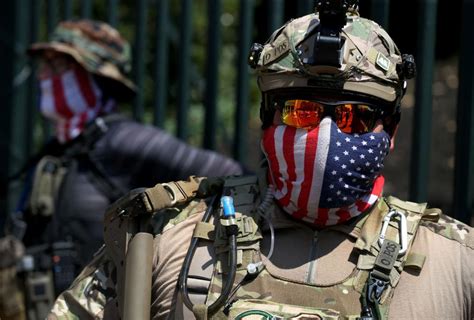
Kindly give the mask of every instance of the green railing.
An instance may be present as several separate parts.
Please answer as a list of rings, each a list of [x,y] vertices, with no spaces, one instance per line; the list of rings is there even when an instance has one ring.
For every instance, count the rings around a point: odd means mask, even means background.
[[[0,81],[2,108],[0,120],[0,175],[1,179],[0,200],[0,216],[13,209],[20,190],[20,183],[7,183],[7,177],[18,171],[23,163],[37,150],[38,142],[50,135],[50,128],[40,120],[36,110],[37,91],[34,78],[34,64],[24,55],[29,43],[45,39],[60,20],[80,17],[104,20],[120,29],[127,23],[131,34],[125,35],[133,45],[133,78],[140,89],[131,112],[136,119],[167,128],[182,139],[197,141],[195,136],[198,131],[202,147],[222,151],[222,144],[230,146],[223,151],[240,161],[248,163],[250,151],[249,127],[255,124],[249,120],[256,118],[256,114],[250,116],[250,111],[258,108],[254,81],[246,62],[249,47],[255,38],[265,39],[273,29],[292,16],[297,16],[313,11],[313,1],[255,0],[209,0],[205,1],[177,0],[96,1],[88,0],[18,0],[4,2],[0,16],[0,35],[2,70]],[[419,19],[418,32],[410,36],[417,36],[416,58],[419,71],[416,83],[411,162],[408,199],[419,202],[428,200],[428,193],[431,131],[439,129],[432,127],[432,89],[435,55],[437,0],[419,0],[418,5]],[[474,41],[469,22],[469,14],[474,5],[471,0],[463,0],[462,35],[459,63],[459,85],[458,95],[456,144],[453,198],[452,206],[455,218],[469,222],[474,211],[474,99],[473,95]],[[230,64],[235,76],[230,85],[234,93],[230,102],[233,121],[223,121],[222,111],[219,107],[222,98],[221,87],[223,53],[230,48],[235,52]],[[385,27],[390,27],[390,2],[386,0],[361,1],[361,9],[366,8],[362,15],[371,17]],[[192,25],[198,15],[206,21],[205,33],[207,38],[204,57],[197,63],[193,57],[196,28]],[[198,99],[203,107],[202,123],[197,124],[204,130],[189,132],[195,121],[189,121],[189,113],[196,108],[196,98],[190,97],[195,83],[203,84],[202,95]],[[223,41],[230,31],[222,25],[224,6],[234,6],[233,45]],[[232,136],[222,143],[222,125],[232,127]],[[265,7],[265,14],[256,16],[256,9]]]

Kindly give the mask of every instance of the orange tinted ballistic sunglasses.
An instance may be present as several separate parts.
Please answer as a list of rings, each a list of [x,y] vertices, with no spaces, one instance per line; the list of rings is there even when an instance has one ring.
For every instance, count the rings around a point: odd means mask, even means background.
[[[375,106],[359,102],[348,101],[326,102],[316,101],[318,100],[293,99],[291,100],[285,100],[281,110],[281,119],[284,124],[298,128],[305,128],[307,129],[316,127],[324,117],[329,116],[334,120],[340,130],[346,133],[364,133],[371,132],[375,127],[376,121],[382,118],[383,113],[383,109]]]

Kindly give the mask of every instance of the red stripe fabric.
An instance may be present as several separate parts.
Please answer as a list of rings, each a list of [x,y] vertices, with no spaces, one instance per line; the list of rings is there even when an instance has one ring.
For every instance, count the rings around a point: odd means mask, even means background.
[[[64,90],[61,78],[59,77],[53,77],[52,80],[54,101],[55,107],[56,112],[63,118],[71,118],[73,115],[73,113],[67,105],[66,100],[64,94]]]
[[[283,137],[283,153],[285,160],[287,164],[287,173],[289,178],[287,182],[287,192],[285,196],[280,200],[281,206],[288,206],[291,198],[291,194],[293,189],[293,183],[296,179],[295,165],[294,152],[294,142],[296,133],[296,129],[292,127],[286,127]]]
[[[384,184],[384,177],[381,175],[375,179],[373,188],[371,192],[371,195],[378,197],[377,198],[381,196]],[[358,211],[359,212],[363,212],[369,208],[372,204],[373,203],[369,203],[363,198],[356,201],[355,205]]]
[[[319,208],[318,211],[317,216],[314,222],[315,225],[319,227],[325,226],[327,224],[329,209],[327,208]]]
[[[317,144],[319,132],[319,127],[315,128],[315,129],[308,131],[307,135],[304,158],[304,177],[300,193],[298,200],[298,205],[299,209],[293,215],[297,218],[301,218],[307,215],[308,211],[307,211],[309,195],[311,190],[313,179],[314,165],[317,149]]]
[[[89,113],[85,112],[81,114],[80,117],[78,125],[78,128],[84,128],[87,123],[88,119],[88,114]]]
[[[94,109],[97,103],[96,96],[93,89],[92,84],[89,73],[87,73],[87,71],[82,68],[75,68],[74,73],[78,81],[78,84],[82,94],[86,101],[88,107]]]
[[[336,212],[336,215],[339,217],[338,224],[348,220],[351,218],[350,212],[348,211],[348,207],[343,207],[345,208],[342,208]]]
[[[275,192],[275,199],[284,210],[295,218],[309,222],[318,227],[342,223],[364,212],[372,206],[381,195],[384,183],[384,177],[380,174],[373,182],[372,190],[350,205],[339,207],[313,209],[309,212],[309,198],[313,190],[323,177],[314,177],[314,168],[316,159],[318,155],[318,144],[326,138],[321,135],[326,131],[320,131],[319,127],[309,131],[301,132],[292,127],[273,126],[263,132],[262,145],[268,160],[271,173],[275,180],[276,185]],[[319,146],[322,152],[325,146]]]
[[[102,95],[100,89],[95,83],[91,75],[84,69],[77,67],[68,70],[61,74],[55,75],[41,81],[48,81],[40,86],[41,90],[41,102],[40,104],[41,112],[55,124],[55,130],[58,140],[63,143],[71,140],[77,137],[83,130],[89,121],[95,119],[97,116],[106,114],[113,110],[116,104],[114,100],[110,99],[102,107],[100,99]]]
[[[276,188],[280,190],[283,188],[283,184],[281,180],[281,176],[279,168],[279,162],[276,156],[275,145],[275,134],[276,126],[273,126],[264,131],[263,140],[264,150],[267,150],[267,155],[269,162],[271,166],[271,171],[274,175],[273,177],[276,184]]]

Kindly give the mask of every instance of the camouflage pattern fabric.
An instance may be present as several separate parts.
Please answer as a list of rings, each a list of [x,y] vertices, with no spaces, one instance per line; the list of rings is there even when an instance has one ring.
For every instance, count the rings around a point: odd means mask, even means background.
[[[307,15],[290,21],[281,28],[275,31],[264,46],[257,65],[258,83],[260,90],[264,92],[275,89],[298,87],[329,88],[351,92],[364,93],[393,103],[401,94],[404,81],[399,76],[395,67],[402,62],[401,55],[393,40],[378,24],[370,20],[360,17],[355,13],[350,13],[348,17],[348,22],[342,31],[342,36],[346,39],[343,48],[343,60],[340,68],[324,65],[312,65],[307,62],[313,53],[316,30],[320,23],[318,14]]]
[[[429,221],[423,221],[422,224],[424,226],[436,233],[448,239],[453,240],[471,249],[474,249],[474,238],[472,234],[472,228],[471,228],[455,219],[446,215],[442,214],[440,218],[437,222]]]
[[[359,298],[368,272],[356,272],[341,281],[328,286],[316,286],[294,281],[283,277],[274,275],[275,267],[269,264],[255,280],[243,283],[236,290],[232,300],[236,300],[228,310],[229,315],[220,311],[214,315],[209,315],[213,319],[295,319],[337,319],[344,315],[348,319],[356,319],[360,314],[360,305]],[[69,290],[61,295],[51,313],[48,319],[118,318],[118,311],[122,306],[117,304],[116,265],[102,252],[74,283]],[[157,235],[156,240],[166,234],[173,234],[172,239],[183,238],[180,228],[190,220],[195,218],[196,214],[205,210],[205,202],[195,200],[166,209],[151,222]],[[246,266],[251,262],[263,261],[258,248],[260,233],[254,229],[254,225],[238,218],[247,231],[239,235],[239,263],[235,283],[239,283],[246,275]],[[437,217],[428,210],[422,214],[432,220],[423,222],[423,230],[437,228],[445,233],[442,236],[468,247],[472,241],[472,229],[444,216],[436,223]],[[379,220],[386,208],[386,204],[380,203],[368,215],[351,226],[337,226],[338,233],[344,230],[350,233],[351,238],[356,239],[363,235],[370,247],[374,238],[367,233],[379,233],[380,225],[373,221],[365,226],[371,230],[363,231],[368,218],[374,217]],[[222,275],[227,272],[227,253],[218,240],[218,259],[208,296],[207,305],[216,300],[222,287]],[[237,212],[245,212],[244,208],[252,210],[258,207],[258,186],[247,185],[243,188],[235,188],[237,197],[241,198],[243,204]],[[183,252],[169,253],[165,250],[174,244],[158,242],[156,252],[164,253],[165,257],[155,256],[156,263],[154,272],[166,266],[169,258],[176,259],[175,255],[183,255]],[[403,206],[415,211],[423,211],[425,204],[420,205],[393,199],[391,201],[399,207]],[[178,278],[179,269],[170,273],[166,270],[157,271],[154,276],[167,275],[163,282]],[[152,318],[157,319],[173,318],[173,311],[177,302],[175,301],[168,307],[173,309],[158,316],[152,313]],[[298,223],[284,218],[282,227],[287,228]],[[176,296],[176,280],[172,280],[170,295]],[[154,279],[154,290],[159,290],[159,296],[163,294],[161,285]],[[388,298],[382,309],[383,314],[388,314]],[[416,234],[414,229],[408,225],[409,232]],[[209,234],[209,239],[213,238],[218,232]],[[114,316],[110,316],[111,310],[115,310]],[[409,216],[409,221],[417,220]],[[187,229],[189,234],[193,229]],[[423,254],[424,250],[416,252]]]
[[[60,22],[50,37],[50,41],[35,43],[30,46],[28,53],[33,56],[41,54],[45,50],[51,50],[69,55],[73,58],[88,71],[94,74],[113,80],[130,96],[134,95],[136,88],[134,84],[127,75],[131,69],[131,51],[129,43],[121,37],[118,31],[109,25],[103,22],[88,20],[78,20]]]
[[[11,236],[7,236],[0,239],[0,319],[6,320],[9,319],[21,320],[26,318],[25,314],[24,297],[19,285],[17,277],[17,272],[16,263],[24,253],[24,248],[21,242]]]
[[[113,263],[107,257],[103,250],[97,254],[93,260],[81,273],[72,284],[70,288],[61,294],[56,300],[54,305],[47,318],[49,320],[95,319],[114,318],[114,316],[104,314],[104,309],[107,303],[113,303],[115,296],[115,287],[112,279],[112,272],[114,269]]]
[[[19,320],[26,319],[24,301],[24,297],[19,285],[17,277],[17,271],[15,267],[9,267],[0,269],[0,319],[5,320]]]

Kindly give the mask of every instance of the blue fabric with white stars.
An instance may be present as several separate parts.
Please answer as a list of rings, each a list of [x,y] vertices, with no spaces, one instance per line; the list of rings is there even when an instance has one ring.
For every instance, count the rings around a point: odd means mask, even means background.
[[[359,199],[371,191],[375,179],[380,173],[383,167],[384,158],[388,154],[390,146],[390,138],[387,132],[359,134],[347,134],[338,129],[335,123],[332,121],[330,133],[330,141],[319,205],[320,208],[333,208],[346,206],[354,203]]]

